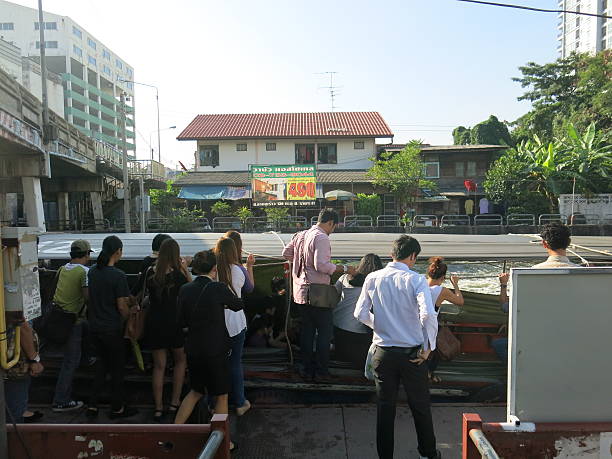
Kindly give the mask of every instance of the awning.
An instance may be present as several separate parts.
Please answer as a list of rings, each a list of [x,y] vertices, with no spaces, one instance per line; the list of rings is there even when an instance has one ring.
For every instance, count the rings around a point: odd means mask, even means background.
[[[182,187],[178,197],[183,199],[192,200],[217,200],[221,199],[232,200],[247,199],[251,197],[250,186],[235,187],[227,186],[205,185],[201,185],[199,186],[188,186]]]

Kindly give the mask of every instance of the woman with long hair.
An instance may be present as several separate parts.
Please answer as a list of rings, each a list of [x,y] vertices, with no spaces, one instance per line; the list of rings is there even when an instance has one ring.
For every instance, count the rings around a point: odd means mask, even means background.
[[[429,258],[429,265],[427,271],[427,279],[436,313],[438,313],[443,302],[447,301],[458,306],[463,306],[464,300],[461,292],[459,288],[459,277],[455,275],[450,276],[454,291],[442,286],[446,278],[448,267],[443,258],[438,256]],[[436,369],[440,359],[439,353],[433,350],[427,363],[429,370],[429,377],[432,382],[441,382],[440,378],[434,375],[435,368]]]
[[[354,318],[354,312],[357,301],[361,293],[363,284],[367,275],[384,267],[378,255],[371,253],[364,256],[360,261],[355,274],[345,274],[340,277],[335,285],[341,297],[340,301],[333,311],[335,354],[337,359],[349,362],[358,368],[363,367],[372,339],[372,330]]]
[[[235,230],[230,230],[225,233],[223,237],[229,238],[233,240],[235,244],[237,252],[237,257],[239,261],[238,267],[239,266],[245,276],[245,282],[242,289],[242,294],[251,293],[254,289],[255,284],[254,279],[253,268],[255,261],[253,254],[249,254],[246,261],[246,267],[242,263],[242,239],[240,233]]]
[[[146,278],[146,292],[149,298],[149,304],[145,327],[145,343],[152,350],[153,362],[152,388],[155,405],[155,409],[153,418],[155,422],[161,422],[164,413],[163,406],[163,389],[168,349],[172,350],[174,364],[172,396],[169,406],[169,412],[174,415],[180,405],[180,397],[185,376],[186,360],[184,349],[184,334],[179,320],[178,301],[179,290],[185,284],[191,281],[191,276],[184,261],[181,257],[179,244],[173,239],[165,239],[160,247],[158,257],[154,266],[149,269],[149,274]]]
[[[124,326],[129,314],[129,302],[130,291],[125,273],[115,266],[123,256],[123,242],[116,236],[112,235],[105,238],[96,264],[88,272],[88,282],[89,294],[88,315],[91,344],[97,358],[95,365],[95,372],[90,402],[87,411],[88,417],[92,418],[98,415],[97,399],[105,386],[107,373],[111,374],[111,419],[124,418],[135,415],[138,411],[127,406],[124,388],[124,378],[126,355],[126,343],[124,337]]]
[[[227,331],[231,340],[231,353],[230,357],[231,381],[230,401],[236,408],[236,413],[240,416],[246,413],[251,406],[244,393],[244,375],[241,361],[245,339],[247,325],[246,316],[242,310],[235,311],[226,308],[225,313]],[[217,243],[215,250],[217,265],[218,281],[225,284],[240,298],[242,297],[242,289],[246,281],[246,277],[240,267],[240,262],[236,245],[231,238],[223,237]]]

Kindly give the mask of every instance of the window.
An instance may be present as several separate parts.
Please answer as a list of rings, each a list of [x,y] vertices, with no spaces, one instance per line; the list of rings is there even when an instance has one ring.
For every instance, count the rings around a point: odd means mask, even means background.
[[[201,145],[199,148],[199,158],[200,166],[210,166],[215,167],[219,165],[219,145]]]
[[[76,56],[82,57],[83,54],[82,49],[75,45],[73,45],[73,54],[78,55]]]
[[[95,41],[88,37],[87,40],[88,45],[93,49],[96,49],[97,45]]]
[[[318,144],[317,152],[318,160],[318,164],[337,164],[337,144],[328,143],[330,144]]]
[[[72,30],[74,35],[81,39],[82,39],[82,31],[76,27],[73,26]]]
[[[236,151],[247,151],[247,144],[245,143],[240,143],[236,144]]]
[[[468,161],[467,163],[467,167],[466,176],[469,177],[474,177],[477,175],[476,170],[476,162],[474,161]]]
[[[464,177],[464,163],[462,162],[455,162],[455,176],[458,177]]]
[[[110,60],[111,55],[109,51],[105,49],[102,50],[102,55],[104,59],[109,60]]]
[[[276,143],[266,143],[266,151],[276,151]]]
[[[127,74],[129,78],[133,78],[133,70],[130,68],[127,69]]]
[[[127,82],[126,82],[128,89],[132,90],[134,89],[134,85],[133,82],[129,81]]]
[[[425,178],[439,178],[440,176],[440,172],[439,163],[437,162],[424,162],[423,167]]]
[[[575,33],[575,37],[577,41],[580,37],[580,29],[576,29]]]
[[[104,64],[102,69],[103,73],[104,73],[110,76],[111,75],[112,75],[110,67]]]
[[[122,69],[123,67],[122,62],[118,59],[117,58],[115,63],[117,68]]]
[[[96,66],[97,64],[97,62],[95,58],[90,55],[88,55],[88,63],[93,66]]]
[[[295,164],[315,164],[315,149],[314,144],[295,144]]]
[[[14,23],[10,22],[6,23],[0,23],[0,30],[14,30]]]
[[[57,49],[58,47],[58,42],[56,41],[45,41],[45,49]],[[36,44],[36,49],[40,49],[40,41],[37,41]]]
[[[354,149],[358,150],[362,150],[365,148],[365,144],[364,141],[355,141],[354,144]]]
[[[57,23],[55,22],[44,22],[44,29],[47,30],[57,30]],[[40,22],[35,22],[34,24],[35,30],[40,30],[39,23]]]

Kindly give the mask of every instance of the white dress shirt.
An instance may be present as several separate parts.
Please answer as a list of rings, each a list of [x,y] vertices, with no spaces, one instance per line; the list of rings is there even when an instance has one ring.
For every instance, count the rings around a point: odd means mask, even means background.
[[[425,277],[411,270],[404,263],[396,262],[391,262],[384,269],[373,272],[367,276],[354,312],[354,316],[363,323],[373,329],[373,343],[382,347],[415,347],[423,345],[425,350],[429,349],[434,350],[437,336],[438,324],[430,290]]]
[[[247,326],[246,316],[243,310],[235,311],[225,308],[225,316],[226,326],[230,337],[234,337],[243,331]],[[236,265],[231,265],[232,287],[235,293],[240,299],[242,288],[246,279],[241,269]]]

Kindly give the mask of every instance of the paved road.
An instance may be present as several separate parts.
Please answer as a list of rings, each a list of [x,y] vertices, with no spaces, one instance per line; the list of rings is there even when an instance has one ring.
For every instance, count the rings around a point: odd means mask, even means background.
[[[423,250],[421,256],[426,257],[441,255],[449,259],[464,260],[518,259],[543,258],[545,252],[535,238],[524,235],[450,235],[419,234],[414,236],[421,242]],[[399,234],[377,233],[341,233],[332,235],[332,253],[334,258],[344,259],[359,258],[370,251],[385,257],[390,253],[392,241],[397,238]],[[39,255],[40,259],[65,259],[68,255],[71,241],[82,238],[90,241],[94,250],[100,251],[103,239],[109,234],[86,234],[48,233],[40,236]],[[291,234],[243,234],[244,250],[270,257],[279,257],[283,244],[290,240]],[[221,234],[217,233],[177,233],[171,235],[180,243],[182,255],[192,255],[197,251],[212,248]],[[124,259],[142,259],[151,252],[151,241],[155,234],[151,233],[117,234],[124,242]],[[606,251],[612,255],[612,237],[578,236],[572,239],[575,244]],[[576,251],[587,258],[593,258],[594,254],[583,250]]]

